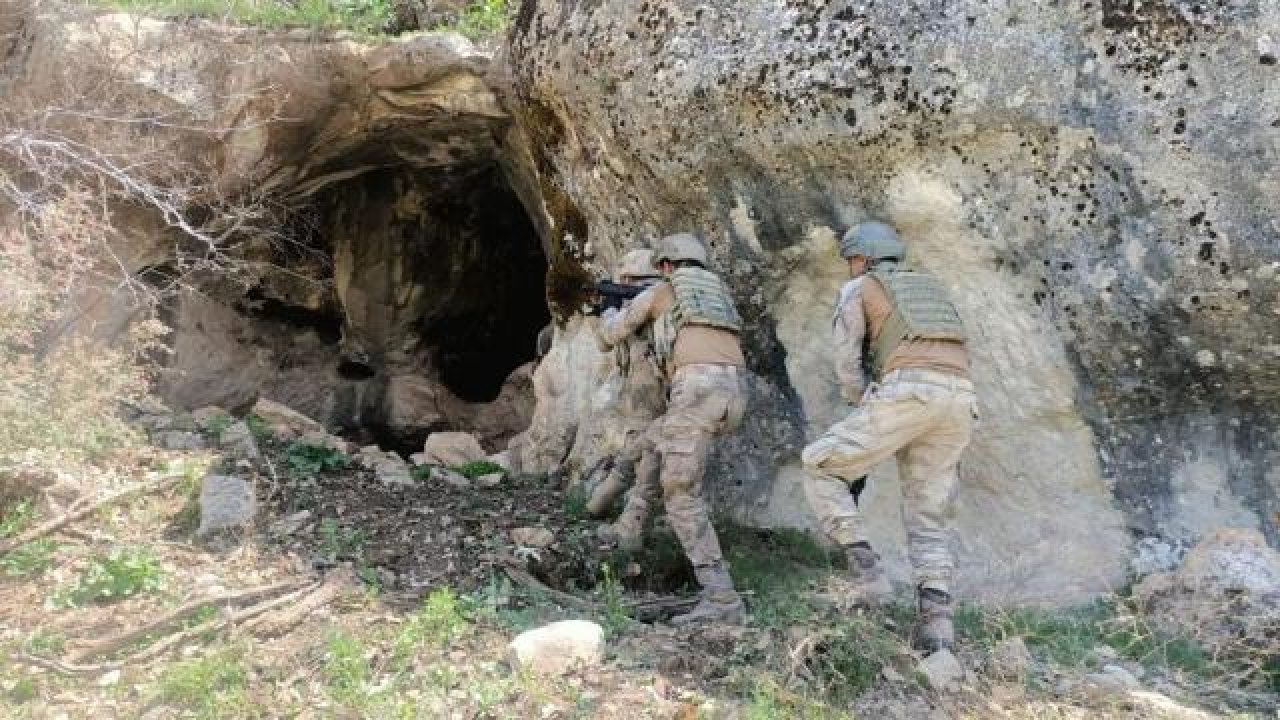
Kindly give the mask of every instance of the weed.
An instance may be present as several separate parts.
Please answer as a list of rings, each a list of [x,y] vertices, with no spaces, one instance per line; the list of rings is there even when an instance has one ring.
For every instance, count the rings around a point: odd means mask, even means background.
[[[615,637],[625,632],[631,625],[632,619],[622,603],[623,587],[607,562],[601,565],[601,589],[605,605],[604,626],[607,632],[611,637]]]
[[[260,713],[248,691],[248,675],[243,652],[238,648],[224,648],[201,658],[181,662],[166,668],[157,681],[152,692],[152,702],[175,706],[189,711],[193,716],[202,720],[217,720],[223,718],[258,717]]]
[[[341,452],[328,447],[313,445],[301,442],[291,442],[285,450],[285,464],[294,478],[312,477],[324,471],[336,470],[345,467],[349,461],[346,455]]]
[[[234,417],[227,414],[222,414],[209,418],[206,422],[204,426],[205,431],[217,442],[221,441],[223,433],[234,423]]]
[[[16,680],[8,691],[7,695],[9,700],[17,704],[25,704],[35,699],[39,693],[38,687],[33,679],[29,677],[21,677]]]
[[[750,693],[749,700],[742,710],[741,717],[745,720],[789,720],[797,718],[805,720],[835,720],[854,716],[835,710],[821,703],[810,700],[782,688],[771,678],[756,678]]]
[[[158,560],[153,553],[145,549],[126,548],[113,551],[107,556],[94,559],[74,586],[59,592],[53,600],[56,605],[64,607],[75,607],[89,602],[108,603],[146,592],[154,592],[162,586],[163,573]]]
[[[365,648],[357,639],[346,633],[339,631],[330,635],[326,643],[326,654],[324,674],[329,695],[336,701],[354,707],[360,707],[368,701],[367,688],[372,676],[372,669],[368,660],[365,656]]]
[[[337,521],[331,518],[326,518],[320,525],[321,549],[325,556],[332,561],[343,559],[358,559],[362,552],[367,539],[364,532],[359,529],[346,529],[338,525]]]
[[[53,558],[59,547],[53,539],[46,538],[35,541],[14,550],[0,558],[0,570],[8,577],[21,577],[36,576],[42,573],[52,565]]]
[[[420,609],[412,615],[393,641],[392,656],[397,665],[403,666],[420,646],[425,644],[435,647],[445,647],[469,625],[468,620],[463,611],[461,602],[452,589],[446,587],[432,592],[425,599]]]
[[[452,467],[452,470],[470,479],[497,473],[507,473],[506,468],[496,463],[486,460],[481,461],[475,461]]]
[[[587,508],[589,497],[587,493],[581,485],[573,487],[566,491],[563,497],[563,509],[566,516],[575,520],[583,520],[588,519],[589,515]]]
[[[6,538],[14,536],[28,527],[34,519],[35,511],[33,501],[29,498],[19,501],[0,518],[0,538]]]
[[[66,638],[60,633],[41,629],[33,633],[27,639],[25,645],[28,651],[35,654],[49,656],[61,654],[65,646]]]
[[[262,417],[255,414],[250,414],[245,417],[245,422],[256,443],[261,447],[272,437],[272,432],[268,423]]]
[[[302,26],[329,30],[344,29],[367,35],[381,33],[389,26],[392,15],[391,4],[386,0],[298,0],[294,2],[279,0],[108,0],[107,5],[131,12],[150,16],[170,18],[187,17],[211,17],[252,25],[271,27]]]

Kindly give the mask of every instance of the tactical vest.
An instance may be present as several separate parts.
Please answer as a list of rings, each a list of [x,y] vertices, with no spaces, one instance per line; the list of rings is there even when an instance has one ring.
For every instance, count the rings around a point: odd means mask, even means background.
[[[665,369],[672,356],[676,339],[681,329],[690,324],[718,328],[737,335],[741,332],[742,322],[726,286],[716,274],[699,267],[680,267],[667,279],[674,292],[675,300],[669,309],[653,323],[652,336],[652,345],[661,367]]]
[[[869,342],[869,355],[874,378],[880,378],[890,356],[903,342],[911,340],[937,340],[961,342],[966,340],[965,330],[957,310],[945,288],[932,276],[924,273],[894,270],[874,270],[868,273],[879,282],[887,294],[892,310],[875,339]]]

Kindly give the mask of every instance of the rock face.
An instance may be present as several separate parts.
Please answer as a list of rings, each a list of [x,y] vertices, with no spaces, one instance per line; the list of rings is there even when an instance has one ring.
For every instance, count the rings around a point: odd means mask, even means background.
[[[831,302],[842,279],[833,238],[862,218],[884,218],[903,231],[913,262],[939,275],[952,290],[972,335],[973,370],[983,415],[963,467],[956,523],[963,594],[986,599],[1072,601],[1120,581],[1131,531],[1181,541],[1225,523],[1257,527],[1277,542],[1280,369],[1278,271],[1280,71],[1271,39],[1280,37],[1280,8],[1271,3],[1102,2],[1044,7],[1043,3],[813,3],[776,0],[722,7],[656,0],[642,4],[540,0],[523,4],[509,40],[509,81],[520,121],[534,140],[535,166],[556,248],[552,272],[588,252],[606,269],[627,249],[689,227],[707,234],[716,266],[727,274],[748,324],[744,339],[755,385],[749,423],[725,444],[712,470],[712,492],[749,520],[804,522],[795,458],[802,444],[839,414],[826,345]],[[874,475],[867,508],[881,542],[901,540],[892,469]],[[589,379],[557,396],[559,412],[590,423]],[[569,463],[595,452],[576,442]]]

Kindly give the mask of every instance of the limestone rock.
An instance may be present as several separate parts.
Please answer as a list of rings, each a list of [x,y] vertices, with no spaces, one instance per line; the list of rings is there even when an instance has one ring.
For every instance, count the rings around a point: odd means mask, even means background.
[[[423,452],[426,456],[426,463],[454,467],[473,462],[482,461],[486,458],[486,453],[472,434],[463,432],[439,432],[430,434],[426,439]]]
[[[1125,582],[1130,529],[1183,540],[1229,522],[1263,527],[1275,543],[1277,486],[1280,323],[1274,300],[1280,287],[1273,218],[1280,217],[1274,113],[1242,112],[1205,79],[1226,73],[1237,96],[1280,104],[1275,65],[1261,65],[1254,37],[1280,37],[1280,5],[1219,3],[1212,24],[1190,16],[1186,2],[1061,4],[1032,13],[1017,3],[831,3],[809,9],[778,2],[725,5],[651,1],[639,12],[624,0],[528,2],[511,30],[508,67],[517,124],[542,143],[529,182],[569,189],[546,205],[553,227],[574,229],[569,247],[590,247],[604,272],[626,252],[679,229],[702,231],[747,323],[742,336],[751,373],[751,416],[734,436],[718,441],[708,472],[709,503],[756,524],[810,522],[795,483],[798,449],[841,414],[830,359],[830,302],[848,275],[835,253],[835,238],[861,219],[886,219],[902,231],[912,263],[935,274],[951,292],[970,331],[971,365],[982,415],[964,459],[955,513],[958,594],[979,600],[1077,603]],[[553,349],[539,370],[567,383],[563,394],[540,398],[536,418],[564,417],[530,446],[559,466],[589,469],[598,453],[588,354],[577,351],[573,320],[558,327]],[[895,579],[906,579],[896,477],[888,464],[873,474],[865,517]],[[1069,63],[1027,63],[1069,48]],[[560,446],[556,428],[574,439]]]
[[[301,435],[298,441],[313,446],[327,448],[335,452],[346,454],[350,454],[354,448],[352,443],[340,437],[328,433],[324,431],[310,431]]]
[[[505,477],[505,474],[501,473],[492,473],[476,477],[475,482],[478,486],[487,488],[499,486]]]
[[[555,542],[555,536],[550,530],[540,527],[522,527],[511,530],[512,541],[518,546],[534,548],[546,548]]]
[[[1141,684],[1130,672],[1118,665],[1108,665],[1103,667],[1101,672],[1088,674],[1084,677],[1083,691],[1100,699],[1104,699],[1114,696],[1126,696],[1129,692],[1141,689]]]
[[[268,426],[274,436],[281,440],[292,440],[310,433],[325,433],[324,427],[316,421],[280,403],[264,398],[259,398],[251,412],[261,418]]]
[[[964,680],[965,672],[959,661],[950,650],[943,649],[926,656],[919,664],[918,669],[926,678],[929,686],[937,690],[945,690],[955,686]]]
[[[603,628],[595,623],[582,620],[567,620],[554,623],[521,633],[508,646],[510,661],[513,667],[521,668],[543,675],[563,675],[573,670],[596,667],[604,661],[605,644]]]
[[[256,510],[256,501],[252,482],[240,477],[214,474],[209,474],[203,478],[199,500],[200,504],[200,524],[196,534],[202,536],[219,531],[245,528],[253,522]]]
[[[260,453],[256,439],[245,421],[237,420],[229,425],[218,437],[218,443],[220,448],[231,453],[238,458],[253,460],[260,458]]]

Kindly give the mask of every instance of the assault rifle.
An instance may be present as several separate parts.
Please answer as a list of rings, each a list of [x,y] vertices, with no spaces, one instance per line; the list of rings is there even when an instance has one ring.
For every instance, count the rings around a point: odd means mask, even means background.
[[[625,302],[637,296],[645,290],[646,286],[615,283],[608,281],[598,281],[588,289],[591,315],[600,315],[608,308],[620,309]]]

